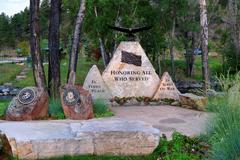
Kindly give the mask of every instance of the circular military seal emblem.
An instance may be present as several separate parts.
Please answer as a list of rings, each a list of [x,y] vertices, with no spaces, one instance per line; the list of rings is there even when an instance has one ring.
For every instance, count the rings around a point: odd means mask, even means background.
[[[79,91],[75,88],[68,88],[64,90],[63,99],[65,104],[70,106],[75,105],[78,103],[80,103],[80,95]]]
[[[18,97],[19,102],[25,105],[29,104],[33,102],[35,100],[36,96],[34,89],[30,88],[24,88],[19,92]]]

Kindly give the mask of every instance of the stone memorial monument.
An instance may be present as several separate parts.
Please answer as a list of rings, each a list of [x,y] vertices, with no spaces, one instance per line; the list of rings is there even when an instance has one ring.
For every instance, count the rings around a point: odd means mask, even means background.
[[[32,120],[41,119],[47,117],[48,113],[48,93],[39,88],[35,87],[25,87],[27,88],[23,88],[18,94],[17,97],[14,97],[11,102],[9,106],[6,111],[6,120]]]
[[[61,88],[61,101],[64,113],[66,117],[66,118],[80,120],[85,119],[89,119],[93,118],[93,117],[92,98],[90,93],[86,90],[81,87],[82,86],[76,85],[75,86],[69,85],[67,84]]]
[[[153,98],[154,99],[171,99],[178,100],[179,102],[179,97],[180,93],[176,87],[173,81],[172,80],[171,76],[167,73],[169,72],[165,72],[161,78],[158,89],[157,90]]]
[[[159,82],[159,78],[154,69],[151,63],[145,53],[139,42],[131,41],[126,41],[120,43],[107,67],[104,71],[102,76],[104,80],[111,92],[114,97],[153,97],[155,92],[157,89]]]
[[[87,90],[91,93],[93,100],[100,99],[108,100],[112,97],[111,94],[111,93],[103,80],[103,79],[99,70],[96,65],[93,65],[91,69],[89,71],[85,79],[83,86],[83,88]]]

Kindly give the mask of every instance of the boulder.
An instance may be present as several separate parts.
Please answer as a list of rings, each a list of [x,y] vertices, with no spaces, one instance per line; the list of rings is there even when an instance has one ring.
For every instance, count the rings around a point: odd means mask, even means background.
[[[20,122],[6,122],[0,123],[0,128],[8,137],[12,150],[13,156],[22,159],[41,159],[55,157],[59,157],[67,155],[71,156],[84,155],[136,155],[146,155],[151,154],[158,145],[160,138],[160,134],[159,130],[154,128],[150,125],[140,121],[112,118],[105,118],[101,119],[98,119],[82,121],[60,120],[56,121]],[[17,132],[15,131],[17,126],[20,126]]]
[[[0,130],[0,159],[2,160],[7,159],[11,156],[13,155],[12,152],[11,147],[7,138],[5,134]]]
[[[104,71],[102,75],[103,79],[110,90],[114,98],[115,97],[121,97],[119,98],[128,97],[148,97],[152,98],[157,89],[159,82],[159,78],[155,71],[155,70],[145,53],[139,42],[127,41],[129,42],[121,42],[113,55],[113,56],[107,67]]]
[[[177,80],[175,84],[178,89],[181,93],[187,93],[190,91],[188,90],[195,89],[201,89],[203,88],[203,84],[202,82],[192,81],[187,81]]]
[[[207,97],[214,97],[218,96],[218,92],[216,92],[216,91],[212,89],[208,89],[207,92]]]
[[[206,105],[207,105],[207,97],[199,96],[195,95],[191,93],[187,93],[185,94],[181,94],[179,95],[180,99],[180,102],[181,106],[185,107],[186,108],[194,109],[203,111],[204,110]]]
[[[11,120],[15,121],[15,120],[19,121],[24,120],[34,120],[46,118],[48,115],[48,93],[39,88],[35,87],[25,87],[27,88],[23,88],[18,94],[18,96],[14,97],[8,107],[6,111],[6,120]]]
[[[180,106],[180,102],[179,101],[175,101],[171,103],[171,106]]]
[[[61,88],[61,101],[63,110],[66,117],[70,119],[80,120],[85,119],[90,119],[94,117],[93,112],[92,101],[92,97],[90,93],[79,85],[72,86],[67,84]]]
[[[99,70],[96,65],[93,65],[91,69],[89,71],[85,79],[83,86],[83,88],[87,90],[91,93],[93,100],[95,100],[100,99],[109,101],[109,98],[110,100],[112,96],[110,91],[103,80],[103,79]]]
[[[17,94],[21,91],[19,90],[21,89],[15,88],[11,90],[9,94],[12,96],[14,96],[19,95]]]
[[[169,72],[164,72],[164,73],[161,78],[158,89],[157,90],[153,98],[154,99],[172,99],[177,101],[179,100],[179,96],[180,92],[179,91],[176,87],[173,81],[172,80],[171,76],[167,73]]]

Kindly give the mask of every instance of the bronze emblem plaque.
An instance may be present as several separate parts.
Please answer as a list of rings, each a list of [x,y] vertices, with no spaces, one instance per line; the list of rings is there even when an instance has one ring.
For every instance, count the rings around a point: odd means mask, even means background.
[[[63,99],[65,104],[71,106],[76,105],[76,104],[81,102],[80,99],[80,95],[79,91],[75,88],[67,88],[66,90],[65,88],[63,95]]]
[[[35,100],[36,96],[34,89],[30,88],[25,88],[21,90],[18,95],[18,99],[20,103],[26,105],[31,103]]]
[[[141,56],[133,54],[133,53],[125,51],[122,51],[121,63],[122,62],[129,64],[132,64],[137,66],[141,66],[142,64]]]

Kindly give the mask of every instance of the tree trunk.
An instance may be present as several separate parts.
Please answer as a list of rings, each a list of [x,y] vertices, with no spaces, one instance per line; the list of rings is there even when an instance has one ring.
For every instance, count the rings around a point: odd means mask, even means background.
[[[49,65],[48,76],[49,74],[48,81],[48,85],[49,95],[55,99],[59,98],[60,92],[59,93],[60,81],[60,61],[59,42],[59,36],[60,16],[60,12],[61,0],[52,0],[51,3],[50,23],[49,28],[49,44],[48,42],[49,48]]]
[[[99,42],[100,50],[104,65],[105,69],[107,66],[109,61],[107,57],[108,57],[106,53],[106,52],[102,38],[99,38]],[[98,13],[97,8],[95,5],[94,8],[95,16],[98,17]],[[99,32],[98,35],[99,37]]]
[[[81,2],[78,14],[77,16],[75,28],[72,42],[72,46],[70,55],[69,64],[68,80],[68,84],[73,85],[75,84],[76,69],[78,56],[79,46],[80,37],[80,33],[84,17],[85,7],[85,0],[81,0]]]
[[[197,45],[196,36],[197,36],[195,32],[192,32],[192,50],[190,58],[190,62],[189,67],[190,71],[189,69],[190,73],[189,71],[190,75],[190,78],[193,74],[195,60],[195,56],[194,52],[197,47],[196,43]]]
[[[240,27],[237,20],[238,19],[238,15],[237,10],[238,12],[237,1],[235,0],[228,0],[228,12],[229,22],[229,26],[231,33],[232,38],[234,43],[235,49],[236,47],[236,57],[239,58],[240,54]]]
[[[204,85],[204,87],[205,93],[209,87],[209,76],[208,59],[208,29],[207,14],[206,1],[204,0],[199,0],[200,10],[200,18],[201,36],[201,40],[202,58],[202,73]]]
[[[43,66],[41,59],[40,52],[40,39],[39,34],[40,36],[39,21],[39,6],[40,0],[30,0],[30,35],[31,33],[30,44],[32,60],[33,73],[36,86],[44,90],[46,89],[46,81]]]
[[[160,72],[162,72],[161,69],[161,56],[159,52],[158,55],[158,74],[160,78],[162,73]]]
[[[156,53],[155,50],[152,54],[152,63],[155,64],[156,57]]]
[[[171,74],[174,81],[175,79],[175,71],[174,56],[174,46],[173,42],[174,44],[173,40],[174,42],[175,30],[175,25],[176,21],[174,17],[173,21],[171,35],[171,40],[170,49],[171,63]]]
[[[108,64],[105,50],[104,45],[102,39],[103,38],[99,38],[99,42],[101,55],[103,60],[104,66],[106,68]]]
[[[186,75],[190,77],[192,76],[194,62],[195,60],[194,49],[195,51],[195,41],[196,43],[195,39],[196,34],[192,32],[185,32],[184,37],[185,35],[185,40],[184,42],[186,54],[185,53],[186,65]],[[190,38],[192,42],[191,46],[189,46],[188,41],[189,43]],[[191,35],[191,36],[189,35],[190,33]]]
[[[163,48],[162,60],[164,68],[166,65],[166,48]]]
[[[189,50],[187,41],[186,39],[184,46],[185,44],[185,53],[186,67],[186,75],[189,76],[190,76],[190,66],[189,68],[190,64],[189,66],[190,62],[189,56],[190,58],[189,54]]]

